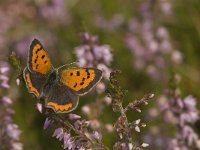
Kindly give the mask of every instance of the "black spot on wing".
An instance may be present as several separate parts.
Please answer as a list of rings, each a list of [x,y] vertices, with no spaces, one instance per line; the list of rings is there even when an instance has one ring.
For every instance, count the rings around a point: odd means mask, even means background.
[[[45,55],[41,55],[43,56],[40,58],[44,59]]]
[[[80,85],[83,85],[84,83],[85,82],[81,82]]]
[[[88,69],[85,70],[87,74],[87,79],[91,78],[90,77],[90,74]]]
[[[44,63],[46,64],[47,63],[46,59]]]
[[[76,85],[72,86],[75,88],[77,85],[77,83],[74,84]]]
[[[77,76],[80,76],[80,71],[77,71]]]
[[[74,74],[71,72],[70,75],[71,76]]]
[[[37,54],[41,49],[42,51],[42,47],[41,47],[37,49],[35,53]]]

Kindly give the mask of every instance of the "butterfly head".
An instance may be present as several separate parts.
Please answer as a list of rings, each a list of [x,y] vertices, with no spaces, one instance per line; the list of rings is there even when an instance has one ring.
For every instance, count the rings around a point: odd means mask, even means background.
[[[50,84],[54,84],[57,80],[58,77],[57,72],[56,70],[53,70],[49,75],[48,81],[46,81]]]

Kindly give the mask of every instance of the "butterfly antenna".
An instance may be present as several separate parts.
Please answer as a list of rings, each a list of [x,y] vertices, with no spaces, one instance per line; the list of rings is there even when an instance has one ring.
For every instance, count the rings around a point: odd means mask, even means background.
[[[58,68],[58,69],[63,67],[70,66],[71,66],[78,63],[80,61],[77,61],[67,64],[64,65]]]
[[[77,61],[73,62],[69,64],[66,64],[70,66],[78,63],[80,61]]]

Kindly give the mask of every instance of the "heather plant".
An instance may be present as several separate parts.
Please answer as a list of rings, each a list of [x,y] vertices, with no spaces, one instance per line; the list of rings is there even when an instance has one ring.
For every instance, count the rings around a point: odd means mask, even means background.
[[[63,142],[62,147],[64,149],[68,148],[69,149],[110,149],[102,143],[102,138],[103,138],[102,134],[98,131],[94,129],[94,120],[88,120],[84,119],[79,115],[73,113],[65,114],[57,114],[52,110],[45,107],[44,100],[43,98],[40,98],[36,106],[39,112],[45,115],[46,119],[44,123],[44,128],[45,130],[50,127],[54,128],[54,132],[52,136]],[[130,110],[133,110],[137,112],[141,112],[140,105],[147,104],[149,99],[153,98],[153,94],[149,94],[143,97],[142,99],[131,102],[124,108],[123,105],[123,101],[126,91],[121,89],[116,79],[116,75],[120,72],[119,71],[115,71],[110,73],[109,82],[110,80],[108,91],[108,96],[111,100],[112,108],[114,112],[120,112],[120,115],[117,120],[113,125],[120,139],[113,145],[113,149],[137,149],[144,148],[149,146],[149,144],[143,142],[139,144],[134,143],[137,142],[133,138],[132,131],[133,129],[138,132],[140,132],[140,128],[146,126],[146,124],[142,123],[140,118],[134,121],[129,122],[127,117],[126,112]],[[11,63],[18,71],[20,73],[16,81],[19,83],[24,80],[22,77],[22,70],[19,59],[15,53],[12,53],[9,58]],[[96,66],[109,65],[110,60],[106,59],[108,61],[103,61],[104,55],[100,55],[99,59],[95,59],[96,54],[94,57],[94,62],[90,64]],[[105,46],[95,45],[89,45],[90,53],[94,53],[95,50],[98,49],[98,52],[104,53],[104,51],[111,55],[107,49],[101,47]],[[87,42],[87,40],[96,39],[87,33],[84,33],[84,39],[85,37]],[[87,45],[85,45],[83,49],[79,48],[77,51],[80,53],[81,50],[86,50]],[[88,61],[88,57],[84,57],[86,62]],[[112,59],[112,56],[106,56]],[[81,65],[87,68],[87,66]],[[95,89],[98,91],[98,88]],[[102,69],[104,72],[106,71]]]
[[[150,130],[149,134],[146,135],[145,138],[148,142],[152,143],[152,146],[157,147],[164,149],[171,150],[175,150],[179,149],[183,150],[196,149],[200,149],[199,145],[200,141],[199,136],[196,132],[195,129],[195,124],[199,119],[199,111],[197,108],[197,102],[196,98],[191,95],[186,96],[182,99],[180,87],[178,87],[180,80],[180,76],[176,75],[175,75],[170,82],[170,86],[169,87],[165,92],[165,93],[158,98],[158,103],[157,108],[151,108],[154,109],[154,113],[148,113],[151,114],[156,114],[155,111],[158,113],[162,114],[163,117],[159,119],[164,122],[165,126],[167,124],[169,125],[163,128],[156,126],[154,128],[154,130]],[[173,135],[169,135],[166,133],[167,129],[167,128],[171,128],[175,131]],[[155,119],[159,117],[158,115],[150,115],[151,117]],[[160,110],[157,109],[160,108]],[[155,131],[156,128],[156,133]]]
[[[12,107],[12,105],[14,101],[10,96],[12,95],[9,91],[11,87],[10,87],[9,83],[10,77],[9,79],[10,73],[10,67],[8,63],[2,61],[1,63],[0,61],[0,90],[1,88],[0,95],[0,149],[3,150],[21,150],[23,149],[23,145],[20,140],[20,137],[21,131],[18,126],[13,120],[13,115],[14,117],[15,112]]]
[[[163,17],[165,17],[171,13],[171,5],[169,1],[164,2],[162,1],[155,1],[147,0],[149,1],[143,2],[138,6],[138,17],[131,18],[128,22],[128,30],[125,39],[127,46],[133,55],[134,59],[133,60],[134,68],[138,70],[146,72],[149,76],[156,80],[167,80],[166,73],[167,69],[172,63],[174,67],[182,62],[182,53],[174,47],[170,39],[169,33],[166,27],[161,25],[161,18],[154,17],[154,13],[163,13]]]
[[[166,123],[173,124],[176,126],[176,130],[175,135],[174,137],[170,139],[168,149],[170,150],[181,149],[185,150],[194,149],[200,149],[200,140],[198,135],[195,131],[194,129],[194,125],[199,119],[199,112],[197,108],[196,109],[197,104],[197,100],[191,95],[186,96],[182,99],[180,91],[177,86],[179,81],[175,76],[171,82],[173,83],[171,87],[166,92],[167,102],[165,106],[161,106],[161,111],[163,112]]]
[[[141,108],[140,110],[141,105],[147,105],[149,100],[153,98],[155,94],[149,94],[145,95],[142,99],[133,101],[134,102],[129,102],[127,106],[123,107],[123,100],[125,95],[127,91],[122,89],[119,84],[117,80],[116,75],[119,74],[119,71],[115,71],[111,73],[110,78],[110,83],[108,91],[108,96],[112,98],[112,108],[115,113],[119,113],[120,115],[117,120],[114,124],[114,127],[118,135],[119,139],[115,144],[114,143],[113,149],[119,149],[117,150],[124,149],[131,150],[131,149],[135,150],[145,148],[149,146],[149,144],[144,142],[137,144],[135,140],[134,141],[133,130],[137,131],[135,132],[140,132],[140,128],[146,127],[146,124],[141,122],[141,118],[133,121],[129,121],[129,120],[126,113],[129,111],[141,112]]]

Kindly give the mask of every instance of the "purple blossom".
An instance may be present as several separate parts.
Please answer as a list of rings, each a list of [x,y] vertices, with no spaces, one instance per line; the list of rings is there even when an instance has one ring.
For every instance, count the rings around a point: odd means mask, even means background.
[[[1,102],[5,105],[9,105],[12,104],[12,100],[8,97],[7,96],[3,96],[0,101]]]
[[[63,138],[64,144],[63,148],[66,149],[66,148],[70,149],[71,148],[75,146],[72,146],[74,142],[73,143],[70,135],[71,134],[65,133],[64,132],[64,137]]]
[[[172,6],[170,1],[168,0],[164,1],[160,1],[160,6],[161,10],[164,14],[169,15],[172,13]]]
[[[165,70],[167,66],[167,65],[171,64],[176,65],[180,64],[182,61],[182,53],[174,48],[173,47],[172,43],[170,42],[170,38],[167,29],[163,26],[159,26],[155,23],[160,21],[159,20],[153,19],[154,11],[152,6],[157,6],[159,7],[161,5],[156,5],[153,3],[158,3],[160,2],[156,1],[153,2],[149,0],[145,2],[140,4],[139,10],[140,18],[134,18],[130,19],[128,25],[129,29],[125,39],[128,48],[129,48],[133,55],[134,59],[134,67],[138,70],[144,70],[148,75],[154,79],[159,80],[160,80],[167,77],[166,76]]]
[[[5,75],[4,74],[0,74],[0,86],[3,88],[7,88],[8,89],[10,87],[8,83],[9,78]]]
[[[64,133],[63,128],[59,128],[55,129],[55,130],[52,137],[56,137],[57,139],[62,140],[64,135]]]
[[[199,142],[200,144],[200,140],[197,134],[192,127],[194,123],[198,120],[199,120],[199,112],[197,108],[196,107],[196,99],[192,96],[186,96],[186,97],[182,99],[178,93],[176,89],[173,95],[166,95],[168,96],[168,100],[160,106],[164,105],[168,105],[169,106],[165,108],[167,109],[161,110],[164,112],[164,116],[165,122],[171,124],[175,124],[177,128],[176,131],[175,137],[171,138],[168,143],[168,148],[169,150],[174,149],[181,149],[186,150],[195,148],[199,149],[200,147]]]
[[[0,69],[0,73],[3,74],[9,71],[9,67],[1,67]]]
[[[13,120],[14,110],[10,108],[10,107],[13,102],[13,100],[9,97],[6,95],[0,95],[0,105],[2,106],[0,110],[0,123],[1,121],[0,128],[1,132],[0,133],[0,139],[1,147],[2,149],[21,150],[23,149],[23,146],[21,142],[20,141],[20,136],[21,132],[19,129],[18,125],[13,122]],[[7,90],[9,93],[8,88],[10,88],[9,83],[8,85],[10,69],[8,65],[0,62],[0,90]]]
[[[79,119],[82,117],[76,114],[70,114],[68,115],[70,120],[74,120]]]
[[[74,141],[71,139],[69,134],[64,134],[64,148],[63,146],[64,149],[68,148],[69,150],[74,149],[75,149],[76,146],[75,145]]]
[[[6,128],[8,136],[14,140],[19,140],[19,135],[22,133],[20,132],[22,131],[18,130],[18,126],[15,124],[8,124],[8,126]]]
[[[53,136],[53,137],[57,137],[56,138],[63,141],[63,148],[65,149],[74,150],[75,148],[80,149],[88,149],[93,147],[93,145],[98,147],[101,149],[105,145],[102,145],[101,140],[102,137],[101,134],[95,131],[92,132],[90,131],[91,129],[89,125],[89,121],[83,120],[78,120],[74,119],[70,120],[75,122],[72,124],[69,123],[59,119],[59,123],[64,126],[56,129],[55,130]],[[55,122],[58,121],[58,120],[57,116],[56,118],[52,118]],[[106,147],[105,149],[107,149]]]
[[[83,42],[82,45],[79,46],[75,48],[75,52],[78,60],[78,65],[81,67],[96,67],[102,70],[103,72],[104,77],[107,79],[109,78],[110,70],[108,66],[110,65],[113,59],[113,57],[111,51],[111,47],[108,45],[100,45],[97,37],[89,34],[90,33],[83,33],[81,34]]]
[[[91,137],[93,140],[97,140],[102,139],[102,136],[99,132],[95,131],[92,135],[91,133]]]
[[[44,127],[44,131],[46,129],[51,125],[52,122],[53,121],[48,118],[46,118],[44,125],[43,129]]]
[[[124,16],[121,14],[116,14],[114,15],[113,15],[111,19],[107,20],[109,19],[106,20],[104,17],[100,16],[97,16],[95,19],[95,24],[98,28],[103,29],[107,31],[114,31],[121,26],[124,22]]]
[[[70,22],[70,17],[67,11],[66,4],[65,6],[65,1],[63,0],[51,0],[51,1],[45,4],[39,5],[39,11],[41,15],[42,16],[48,21],[52,23],[52,22],[61,24],[65,24]]]

